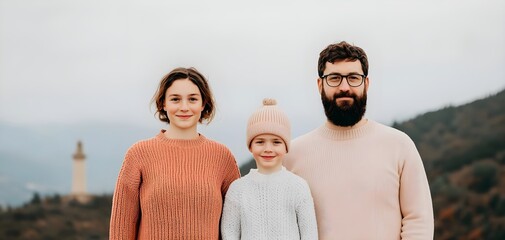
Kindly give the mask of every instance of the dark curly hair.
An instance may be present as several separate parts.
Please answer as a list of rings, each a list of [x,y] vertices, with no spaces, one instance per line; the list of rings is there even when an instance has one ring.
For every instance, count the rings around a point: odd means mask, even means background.
[[[363,49],[359,47],[349,44],[343,41],[336,44],[332,44],[326,47],[320,54],[318,62],[318,73],[319,77],[322,77],[326,66],[326,62],[334,63],[336,61],[345,60],[352,61],[359,60],[361,64],[364,75],[368,77],[368,61],[367,56]]]

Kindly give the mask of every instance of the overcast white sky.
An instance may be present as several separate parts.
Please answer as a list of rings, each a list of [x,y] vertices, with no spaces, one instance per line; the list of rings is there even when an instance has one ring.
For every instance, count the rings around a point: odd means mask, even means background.
[[[369,54],[370,78],[368,117],[386,124],[411,118],[419,114],[449,105],[459,105],[497,92],[505,87],[505,0],[466,0],[304,1],[200,1],[50,0],[0,0],[0,122],[25,125],[95,122],[122,123],[150,127],[160,126],[148,104],[161,77],[175,67],[195,67],[207,76],[216,96],[219,114],[211,125],[202,129],[208,136],[229,145],[238,157],[246,155],[245,144],[236,145],[245,138],[245,122],[251,112],[258,108],[263,97],[274,97],[291,118],[295,137],[321,124],[325,120],[316,86],[318,54],[329,44],[344,40],[362,47]]]

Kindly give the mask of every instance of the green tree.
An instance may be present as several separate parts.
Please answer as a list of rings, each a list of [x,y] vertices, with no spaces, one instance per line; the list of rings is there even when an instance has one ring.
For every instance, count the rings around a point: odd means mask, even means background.
[[[37,205],[41,203],[41,198],[38,192],[34,192],[34,194],[30,202],[32,204]]]
[[[496,184],[497,180],[498,166],[496,163],[488,161],[484,161],[480,162],[476,162],[473,166],[472,171],[473,178],[469,186],[470,189],[478,193],[485,193]]]

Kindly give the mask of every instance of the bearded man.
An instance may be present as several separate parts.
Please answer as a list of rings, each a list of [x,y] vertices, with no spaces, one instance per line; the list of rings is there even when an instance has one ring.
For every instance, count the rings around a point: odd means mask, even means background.
[[[433,209],[430,191],[423,163],[414,143],[409,136],[402,132],[364,117],[366,106],[369,83],[368,70],[368,60],[365,52],[359,47],[343,42],[330,45],[321,52],[318,63],[318,78],[317,83],[327,120],[323,125],[308,133],[293,140],[290,151],[284,161],[285,167],[306,180],[310,186],[315,206],[319,235],[322,240],[331,239],[352,240],[356,239],[371,240],[420,239],[424,240],[433,239],[434,228]]]

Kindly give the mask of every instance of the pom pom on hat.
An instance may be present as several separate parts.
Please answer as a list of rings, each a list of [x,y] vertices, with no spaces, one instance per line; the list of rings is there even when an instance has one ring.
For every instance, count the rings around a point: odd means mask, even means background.
[[[263,99],[263,106],[277,105],[275,104],[277,103],[275,99],[268,98],[264,98],[266,99]]]
[[[272,134],[280,137],[284,142],[286,146],[286,151],[289,151],[289,147],[291,138],[291,129],[289,120],[286,114],[276,106],[276,99],[266,98],[263,101],[263,106],[254,112],[250,117],[248,121],[247,128],[247,145],[249,149],[252,140],[257,136],[263,134]]]

